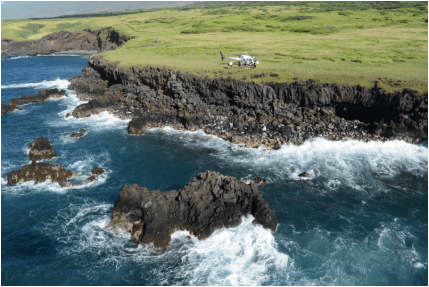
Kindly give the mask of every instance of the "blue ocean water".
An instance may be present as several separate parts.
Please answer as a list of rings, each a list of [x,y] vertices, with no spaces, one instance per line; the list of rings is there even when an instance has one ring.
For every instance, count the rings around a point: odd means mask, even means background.
[[[428,285],[428,143],[410,144],[398,141],[365,143],[356,141],[334,142],[318,139],[306,142],[300,146],[283,146],[280,150],[266,152],[262,149],[245,149],[200,132],[181,132],[170,129],[153,129],[141,136],[128,135],[127,122],[105,113],[82,119],[64,117],[81,103],[71,91],[67,91],[69,97],[23,106],[21,110],[1,116],[1,285]],[[200,241],[184,232],[174,232],[170,250],[160,254],[150,246],[134,246],[129,235],[115,234],[104,229],[109,221],[110,211],[124,184],[134,184],[160,190],[180,189],[198,173],[207,170],[213,170],[245,181],[258,176],[268,179],[268,184],[259,189],[278,219],[279,225],[275,234],[251,223],[253,218],[243,218],[242,224],[235,228],[219,230],[208,239]],[[20,57],[15,55],[11,60],[1,60],[1,102],[7,104],[10,99],[34,93],[43,88],[67,88],[67,77],[79,74],[87,64],[88,58],[75,56]],[[58,157],[48,162],[62,165],[79,173],[75,180],[83,182],[96,166],[107,170],[98,180],[80,187],[61,188],[55,183],[26,183],[11,187],[5,181],[8,173],[30,163],[27,149],[30,142],[42,136],[49,138]],[[83,138],[73,139],[62,135],[83,128],[87,130]],[[207,154],[208,147],[217,149],[218,155]],[[303,170],[311,176],[307,179],[297,177]]]

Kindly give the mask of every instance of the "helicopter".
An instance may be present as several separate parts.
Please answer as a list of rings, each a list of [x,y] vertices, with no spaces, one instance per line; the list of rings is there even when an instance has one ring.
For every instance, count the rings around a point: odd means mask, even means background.
[[[252,66],[256,68],[256,64],[257,66],[259,63],[259,61],[254,57],[252,57],[248,55],[242,55],[239,57],[227,57],[223,56],[222,52],[220,51],[222,62],[224,59],[228,59],[233,60],[238,62],[238,65],[239,67],[244,66]]]

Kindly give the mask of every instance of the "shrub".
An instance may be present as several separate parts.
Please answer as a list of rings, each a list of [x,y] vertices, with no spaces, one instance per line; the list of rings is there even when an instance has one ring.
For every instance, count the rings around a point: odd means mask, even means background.
[[[19,27],[22,29],[27,30],[31,32],[37,33],[37,31],[45,26],[46,25],[41,24],[29,23],[27,23],[26,26]]]
[[[81,23],[60,23],[56,25],[58,30],[62,30],[70,28],[81,25]]]

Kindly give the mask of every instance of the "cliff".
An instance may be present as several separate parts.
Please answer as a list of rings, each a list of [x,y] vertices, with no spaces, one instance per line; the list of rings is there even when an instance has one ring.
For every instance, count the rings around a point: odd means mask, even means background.
[[[286,143],[300,144],[307,139],[315,137],[322,137],[332,140],[356,139],[365,141],[398,139],[410,142],[418,142],[427,138],[427,94],[420,95],[415,91],[409,90],[393,93],[387,93],[375,86],[371,90],[360,86],[347,87],[336,84],[317,85],[312,81],[288,83],[266,83],[262,85],[225,78],[210,79],[166,69],[149,67],[141,68],[132,67],[126,70],[99,57],[92,57],[89,62],[89,68],[84,68],[81,75],[69,79],[71,83],[70,88],[75,90],[79,96],[91,101],[77,107],[72,114],[76,117],[84,117],[107,110],[122,118],[135,119],[129,124],[135,127],[135,121],[147,123],[141,129],[153,126],[169,125],[179,129],[203,129],[206,133],[215,134],[234,143],[243,143],[247,146],[257,146],[261,144],[274,148]]]
[[[45,36],[40,40],[16,42],[11,39],[2,38],[1,45],[2,51],[2,55],[20,55],[24,54],[29,56],[53,54],[54,53],[69,51],[74,51],[74,53],[88,54],[81,51],[90,51],[93,53],[109,50],[113,50],[120,46],[127,41],[133,38],[125,35],[120,35],[120,33],[110,27],[109,27],[98,30],[86,29],[82,31],[73,32],[63,31],[56,32]]]

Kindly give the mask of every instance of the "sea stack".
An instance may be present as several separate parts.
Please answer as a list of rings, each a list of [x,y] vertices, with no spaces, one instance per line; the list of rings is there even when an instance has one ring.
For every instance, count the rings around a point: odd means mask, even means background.
[[[187,230],[193,235],[201,239],[208,238],[215,230],[225,227],[234,227],[241,223],[242,216],[251,215],[255,217],[254,223],[260,224],[275,233],[277,226],[277,217],[264,201],[255,183],[247,184],[233,177],[225,176],[213,171],[207,171],[199,174],[182,189],[162,192],[158,190],[149,191],[146,187],[140,187],[136,184],[123,186],[119,196],[111,212],[111,221],[107,227],[116,233],[122,231],[133,234],[133,242],[147,244],[151,243],[159,247],[165,247],[170,241],[172,233],[178,230]]]
[[[49,139],[42,137],[41,137],[30,143],[29,147],[30,151],[29,152],[29,156],[30,160],[41,161],[39,160],[46,159],[50,159],[56,157],[56,153],[52,145],[51,147]]]

